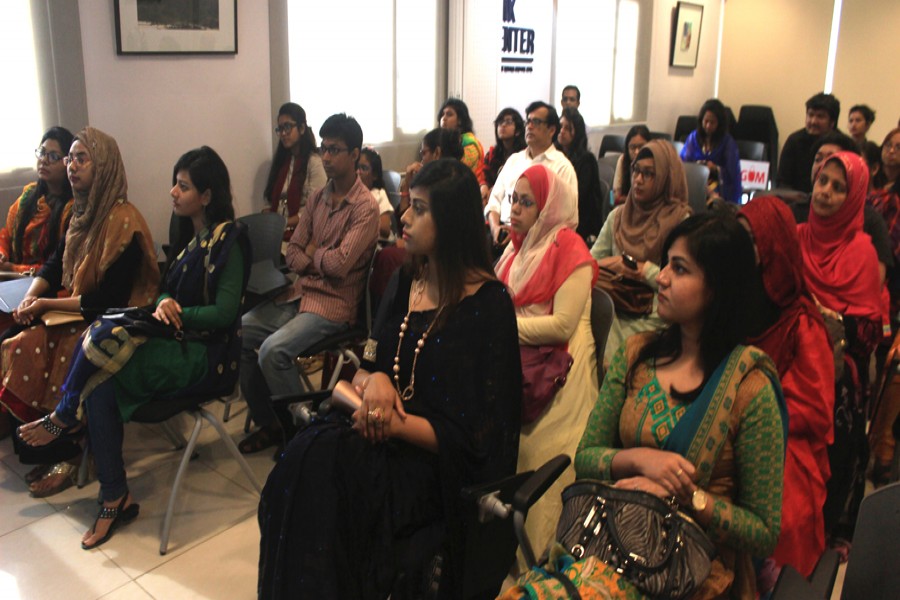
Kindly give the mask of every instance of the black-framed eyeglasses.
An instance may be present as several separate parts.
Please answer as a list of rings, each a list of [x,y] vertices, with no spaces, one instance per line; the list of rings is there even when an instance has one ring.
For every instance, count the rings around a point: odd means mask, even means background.
[[[655,178],[656,174],[654,168],[641,168],[636,165],[638,164],[632,164],[632,178],[636,178],[639,174],[646,181]]]
[[[293,128],[298,127],[297,123],[288,121],[280,125],[276,126],[273,130],[276,135],[285,135],[290,133]]]
[[[513,194],[510,199],[511,205],[514,205],[518,204],[521,208],[525,209],[529,209],[534,206],[535,206],[536,202],[530,199],[522,198],[515,194]]]
[[[548,125],[549,122],[550,121],[538,118],[530,117],[525,120],[526,125],[539,126],[544,125]]]
[[[84,166],[87,163],[91,162],[91,158],[85,153],[81,153],[74,155],[70,153],[68,156],[63,157],[64,164],[68,166],[73,163],[80,167]]]
[[[495,121],[495,126],[505,125],[506,126],[515,126],[515,122],[513,118],[509,117],[507,117],[500,120]]]
[[[53,151],[45,151],[43,147],[40,147],[34,150],[35,157],[39,160],[46,160],[46,162],[50,164],[54,164],[63,159],[63,155],[57,152]]]
[[[349,148],[343,147],[323,145],[319,147],[319,153],[322,155],[329,154],[335,156],[343,152],[349,152]]]

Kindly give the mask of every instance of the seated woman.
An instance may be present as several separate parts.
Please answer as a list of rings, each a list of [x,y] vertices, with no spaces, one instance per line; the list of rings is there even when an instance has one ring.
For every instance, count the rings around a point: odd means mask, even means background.
[[[825,548],[825,529],[822,510],[826,495],[826,483],[830,476],[827,448],[833,439],[834,367],[832,349],[824,323],[806,287],[796,223],[787,205],[777,197],[755,198],[740,211],[739,221],[748,229],[755,244],[768,307],[760,312],[764,319],[764,330],[749,341],[769,355],[776,364],[789,415],[787,447],[785,458],[781,532],[773,557],[775,566],[790,565],[808,578]],[[770,580],[763,590],[768,590],[778,576],[774,569]]]
[[[865,104],[852,106],[848,112],[848,133],[856,144],[860,153],[864,154],[869,144],[878,147],[867,140],[867,134],[875,120],[875,111]]]
[[[402,216],[409,206],[409,197],[410,183],[422,167],[430,162],[443,158],[450,158],[462,161],[463,157],[463,149],[459,131],[455,129],[436,128],[426,133],[421,142],[419,154],[420,160],[412,163],[407,166],[405,174],[400,186],[400,194],[401,198],[398,213]]]
[[[636,152],[636,159],[631,167],[631,187],[625,203],[612,210],[590,252],[601,268],[607,268],[645,283],[655,290],[664,241],[675,226],[690,215],[691,210],[687,203],[687,185],[683,166],[671,144],[665,141],[653,140]],[[618,306],[609,336],[603,364],[608,364],[621,343],[631,334],[658,329],[662,324],[656,312],[657,301],[654,293],[653,304],[648,315],[627,314]],[[625,263],[623,253],[634,259],[634,268]]]
[[[668,261],[659,275],[660,315],[668,325],[664,330],[634,336],[616,352],[574,459],[577,477],[615,481],[615,487],[643,491],[664,499],[674,497],[703,529],[718,548],[709,576],[692,597],[756,599],[752,556],[768,556],[775,546],[779,531],[786,417],[774,363],[757,348],[740,345],[749,333],[756,308],[754,288],[759,285],[752,245],[746,232],[732,216],[706,213],[691,218],[677,226],[668,237],[664,251]],[[643,598],[635,584],[619,575],[614,568],[590,557],[578,562],[584,566],[581,579],[606,591],[608,598]]]
[[[828,483],[824,514],[826,534],[835,548],[845,557],[849,549],[858,510],[865,488],[865,472],[868,461],[868,447],[865,430],[868,411],[860,382],[871,355],[882,335],[881,283],[876,252],[868,236],[863,231],[863,210],[868,180],[868,169],[862,158],[851,152],[844,151],[834,154],[825,161],[814,180],[809,221],[798,226],[806,284],[827,323],[830,319],[846,341],[843,373],[836,383],[834,414],[834,442],[828,449],[831,478]]]
[[[684,162],[697,162],[709,167],[708,192],[711,198],[720,197],[730,202],[740,205],[742,192],[740,157],[737,144],[728,131],[728,119],[725,107],[719,99],[710,99],[703,104],[698,117],[699,125],[697,129],[689,134],[679,155]]]
[[[73,136],[66,128],[52,127],[45,132],[35,153],[37,160],[38,181],[27,185],[18,199],[10,207],[5,225],[0,231],[0,271],[23,273],[39,269],[64,237],[71,215],[73,200],[72,187],[69,183],[63,158],[72,144]]]
[[[508,158],[513,154],[525,149],[526,145],[524,137],[525,133],[525,123],[517,109],[507,107],[500,112],[494,122],[496,144],[485,154],[484,163],[486,185],[481,186],[482,197],[485,202],[492,188],[496,182],[497,176]]]
[[[240,345],[239,330],[241,300],[249,272],[249,253],[244,226],[235,223],[229,174],[218,153],[206,146],[184,153],[173,169],[172,207],[178,219],[178,238],[174,240],[168,261],[164,283],[152,317],[184,333],[186,338],[131,336],[112,317],[96,319],[73,360],[73,365],[64,385],[64,397],[49,416],[19,428],[24,442],[34,445],[48,444],[68,429],[79,426],[82,404],[86,414],[103,505],[93,526],[82,536],[82,549],[92,549],[108,541],[116,529],[137,517],[139,508],[129,492],[122,456],[123,426],[137,408],[155,398],[182,394],[227,393],[235,387]]]
[[[560,128],[556,145],[567,157],[575,169],[578,185],[578,221],[576,231],[586,242],[592,244],[595,240],[603,224],[601,207],[604,201],[608,203],[608,199],[601,198],[598,165],[597,160],[589,149],[585,121],[576,108],[569,107],[563,110],[560,121]]]
[[[396,240],[393,229],[393,220],[394,210],[389,200],[385,187],[381,156],[373,148],[367,147],[361,150],[360,157],[357,164],[357,173],[365,186],[369,189],[379,206],[379,245],[393,244]]]
[[[438,113],[439,126],[444,129],[458,130],[461,136],[463,155],[460,160],[472,170],[480,186],[486,184],[484,169],[484,154],[482,146],[474,134],[473,123],[467,105],[459,98],[450,98],[444,102]]]
[[[362,407],[352,415],[352,428],[343,416],[315,424],[296,436],[267,480],[260,504],[261,551],[258,591],[262,598],[409,598],[422,580],[420,570],[440,549],[443,555],[440,598],[459,598],[459,567],[465,542],[460,524],[461,487],[514,474],[518,449],[522,384],[514,310],[505,286],[494,278],[487,251],[479,187],[470,170],[455,159],[427,163],[412,182],[412,207],[402,216],[403,234],[411,260],[398,273],[382,302],[363,365],[352,380],[362,397]],[[411,557],[421,564],[403,567]]]
[[[508,287],[516,310],[519,340],[524,352],[527,347],[550,346],[566,360],[572,362],[565,385],[549,398],[539,399],[527,394],[523,400],[525,413],[519,447],[518,472],[537,469],[550,457],[560,454],[573,455],[598,391],[596,361],[590,323],[590,291],[596,279],[597,267],[582,239],[572,230],[576,217],[570,189],[561,183],[553,172],[539,163],[527,169],[517,182],[512,197],[510,242],[496,266],[498,276]],[[551,541],[562,505],[560,494],[563,488],[574,480],[574,469],[569,468],[529,511],[526,526],[529,538],[536,547],[543,548]],[[525,372],[526,387],[532,383]],[[540,360],[547,355],[542,353],[535,357]]]
[[[266,207],[264,211],[280,212],[286,219],[284,241],[288,241],[299,220],[299,212],[311,194],[326,184],[327,178],[322,161],[317,152],[315,136],[307,123],[305,110],[299,105],[289,102],[280,107],[274,131],[279,141],[269,172],[263,196]]]
[[[626,152],[619,156],[614,174],[613,185],[614,199],[617,206],[625,202],[631,187],[631,169],[639,151],[645,144],[651,140],[649,129],[643,125],[637,125],[630,128],[626,135],[625,142]]]
[[[24,299],[13,314],[18,326],[2,344],[2,379],[4,386],[0,392],[0,401],[18,421],[28,423],[52,411],[62,397],[61,387],[68,371],[71,357],[86,323],[81,321],[45,326],[39,321],[49,311],[79,312],[88,321],[111,307],[140,306],[152,303],[157,291],[159,274],[152,238],[141,214],[127,199],[127,185],[124,167],[116,141],[102,131],[89,127],[77,134],[65,161],[75,200],[69,229],[54,253],[37,274]],[[31,478],[44,477],[30,484],[31,493],[39,498],[68,488],[73,482],[78,467],[70,463],[60,463],[53,466],[40,466],[31,472]],[[56,297],[63,291],[68,297]]]

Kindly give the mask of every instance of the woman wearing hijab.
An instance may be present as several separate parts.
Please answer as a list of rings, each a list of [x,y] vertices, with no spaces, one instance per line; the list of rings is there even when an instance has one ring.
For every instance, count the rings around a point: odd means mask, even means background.
[[[13,315],[20,330],[2,343],[2,385],[0,401],[20,422],[30,422],[52,411],[62,396],[62,387],[76,343],[87,324],[81,319],[51,326],[42,324],[42,316],[51,311],[76,312],[88,320],[112,307],[149,305],[154,301],[158,290],[159,274],[152,238],[141,214],[127,199],[127,184],[124,167],[116,141],[102,131],[89,127],[77,134],[65,162],[75,199],[73,214],[67,234],[54,253],[37,274],[25,297]],[[50,468],[37,468],[29,475],[33,479],[44,476],[30,485],[32,494],[38,497],[50,495],[69,487],[74,480],[77,467],[69,463],[59,463]]]
[[[632,334],[657,329],[663,325],[657,314],[656,283],[665,239],[675,226],[690,215],[691,211],[687,203],[687,183],[682,163],[671,144],[661,140],[652,140],[639,150],[631,169],[631,185],[625,203],[611,212],[591,250],[591,254],[601,267],[646,283],[653,291],[653,304],[649,314],[643,315],[626,314],[618,305],[605,351],[604,363],[608,364],[621,343]]]
[[[775,566],[789,564],[806,577],[811,574],[817,560],[825,548],[825,529],[822,511],[826,496],[826,483],[830,476],[827,448],[833,439],[834,369],[832,350],[822,318],[806,288],[796,223],[789,207],[777,197],[762,197],[753,200],[740,211],[739,219],[754,239],[768,310],[762,311],[764,331],[749,341],[770,355],[776,365],[787,405],[788,425],[780,535],[773,556]]]
[[[496,266],[498,277],[508,286],[516,311],[520,346],[555,347],[572,361],[566,382],[538,413],[538,407],[524,407],[517,471],[537,469],[551,456],[574,453],[598,392],[594,346],[590,326],[590,293],[597,276],[597,268],[584,242],[574,230],[578,221],[577,204],[571,190],[543,165],[539,164],[527,169],[519,179],[513,192],[510,227],[511,240]],[[562,503],[560,494],[563,488],[574,480],[574,468],[570,467],[529,511],[526,529],[534,548],[544,548],[552,539]]]
[[[841,321],[846,345],[843,373],[837,381],[834,412],[834,442],[828,449],[831,477],[824,509],[825,528],[833,546],[844,554],[848,551],[858,508],[864,492],[864,475],[868,457],[868,450],[865,429],[867,411],[859,383],[859,373],[868,367],[869,357],[881,337],[880,280],[876,253],[869,238],[863,231],[863,211],[869,175],[866,163],[856,154],[844,151],[833,155],[823,164],[814,181],[809,221],[798,227],[807,287],[826,320]]]

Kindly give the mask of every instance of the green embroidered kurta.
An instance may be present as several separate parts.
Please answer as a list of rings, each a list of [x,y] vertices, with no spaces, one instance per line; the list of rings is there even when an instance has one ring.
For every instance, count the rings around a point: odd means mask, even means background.
[[[753,598],[755,594],[755,578],[750,560],[751,556],[770,556],[779,535],[784,451],[782,421],[778,404],[771,382],[763,372],[753,369],[746,374],[740,385],[730,417],[729,429],[722,452],[712,470],[708,491],[714,503],[712,521],[706,530],[720,551],[706,586],[698,592],[703,597]],[[629,339],[615,354],[576,454],[575,465],[578,478],[612,479],[610,469],[612,459],[619,450],[634,447],[660,448],[686,409],[686,405],[670,397],[659,384],[652,364],[641,365],[636,372],[631,390],[626,390],[625,379],[628,366],[649,336],[641,335]]]

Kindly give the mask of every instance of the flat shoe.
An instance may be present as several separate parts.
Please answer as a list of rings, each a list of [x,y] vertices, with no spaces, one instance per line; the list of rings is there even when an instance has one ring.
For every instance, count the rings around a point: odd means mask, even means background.
[[[52,466],[53,465],[47,464],[43,465],[38,465],[25,474],[24,478],[26,483],[30,484],[40,480],[44,477]]]
[[[127,491],[117,507],[102,507],[99,512],[91,531],[96,532],[97,523],[101,519],[111,519],[112,521],[106,534],[94,544],[86,545],[83,541],[81,544],[82,549],[87,550],[99,547],[110,539],[117,528],[128,524],[138,517],[140,507],[138,503],[133,503],[126,508],[123,508],[129,495]]]
[[[61,492],[67,489],[76,483],[79,466],[64,462],[53,465],[45,475],[38,480],[32,483],[29,487],[31,496],[35,498],[43,498],[51,496]],[[50,477],[54,477],[60,475],[66,476],[55,486],[46,490],[34,489],[34,485]]]

